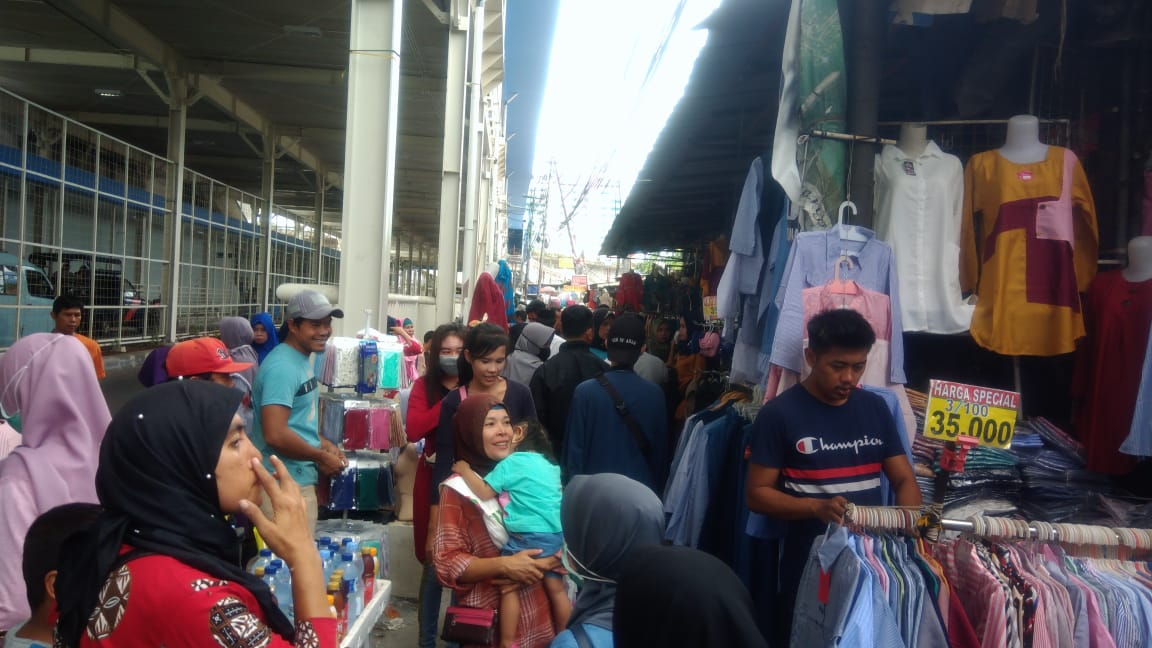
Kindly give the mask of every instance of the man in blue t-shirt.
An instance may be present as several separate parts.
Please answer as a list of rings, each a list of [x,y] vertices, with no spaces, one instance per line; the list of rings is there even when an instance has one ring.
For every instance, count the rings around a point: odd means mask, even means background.
[[[849,502],[859,505],[881,505],[880,474],[889,479],[899,506],[920,506],[922,496],[896,430],[895,421],[881,397],[857,388],[876,337],[872,328],[860,313],[849,309],[836,309],[817,314],[807,325],[809,342],[804,356],[813,371],[805,380],[765,404],[756,418],[750,438],[750,459],[746,495],[750,510],[788,522],[780,548],[778,616],[773,626],[782,645],[787,645],[796,593],[812,542],[832,522],[840,523]]]
[[[287,337],[267,355],[260,367],[251,392],[255,415],[251,439],[263,455],[266,468],[272,472],[269,456],[275,454],[283,461],[290,475],[299,484],[306,503],[308,516],[313,530],[317,519],[316,485],[319,475],[330,476],[339,473],[347,464],[344,454],[332,443],[318,435],[318,386],[310,359],[310,354],[323,352],[332,331],[332,317],[343,318],[343,311],[333,307],[323,294],[306,289],[291,299],[286,308]],[[265,514],[271,517],[270,501],[266,496],[263,507]]]

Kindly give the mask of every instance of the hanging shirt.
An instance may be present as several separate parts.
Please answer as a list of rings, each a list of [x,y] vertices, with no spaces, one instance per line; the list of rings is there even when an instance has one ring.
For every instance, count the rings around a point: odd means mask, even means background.
[[[912,158],[896,146],[885,145],[875,164],[876,194],[876,235],[892,248],[899,279],[903,330],[944,334],[960,333],[969,330],[973,308],[962,299],[959,276],[961,224],[963,205],[963,166],[957,157],[944,152],[931,140],[922,154]]]
[[[764,252],[759,229],[759,215],[763,182],[763,163],[758,156],[753,162],[748,172],[735,215],[729,246],[731,253],[717,289],[717,311],[720,318],[732,318],[740,315],[740,295],[757,295],[764,259]]]
[[[1124,453],[1137,456],[1152,456],[1152,344],[1148,344],[1143,365],[1141,382],[1130,432],[1120,449]],[[1148,334],[1152,339],[1152,330]]]
[[[1076,420],[1078,436],[1085,446],[1088,469],[1107,474],[1127,474],[1134,466],[1136,461],[1130,456],[1119,452],[1120,446],[1130,432],[1141,381],[1142,365],[1148,346],[1149,328],[1152,324],[1152,280],[1132,283],[1126,280],[1120,271],[1100,273],[1093,281],[1086,302],[1086,323],[1089,336],[1078,353],[1073,392],[1083,401]]]
[[[965,204],[962,226],[961,288],[979,294],[971,326],[972,337],[980,346],[1003,355],[1050,356],[1073,352],[1076,340],[1085,334],[1079,293],[1086,292],[1096,270],[1098,241],[1095,207],[1086,175],[1072,151],[1050,145],[1044,161],[1024,164],[1011,163],[997,151],[981,152],[970,159],[965,172]]]
[[[780,309],[771,356],[772,363],[799,373],[805,365],[803,355],[804,321],[803,289],[826,284],[834,278],[835,267],[845,253],[852,261],[851,267],[841,268],[840,279],[855,281],[860,287],[888,295],[891,309],[891,331],[903,331],[899,292],[891,247],[876,238],[873,231],[860,227],[849,226],[850,230],[864,237],[864,242],[841,239],[839,227],[825,231],[800,233],[793,242],[781,290],[777,296],[777,305]],[[890,341],[889,382],[901,384],[907,383],[904,371],[903,341],[901,335],[892,335]]]

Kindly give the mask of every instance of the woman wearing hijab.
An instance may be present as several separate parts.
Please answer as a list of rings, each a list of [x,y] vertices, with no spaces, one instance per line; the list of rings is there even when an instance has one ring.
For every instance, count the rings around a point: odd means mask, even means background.
[[[692,548],[663,546],[645,548],[628,555],[617,581],[616,603],[613,617],[615,648],[674,646],[681,648],[709,648],[719,646],[750,648],[767,648],[768,644],[757,627],[750,597],[745,587],[728,566],[714,556]]]
[[[22,444],[0,463],[0,547],[5,547],[0,553],[0,630],[7,630],[30,616],[22,571],[23,543],[28,528],[39,515],[59,505],[77,502],[95,503],[98,499],[94,484],[99,446],[111,417],[96,377],[90,355],[84,346],[72,336],[40,332],[20,339],[0,359],[0,413],[22,431]]]
[[[265,470],[236,413],[241,396],[236,390],[202,381],[177,381],[154,387],[136,396],[117,413],[102,444],[95,484],[104,511],[92,527],[65,542],[56,583],[60,616],[57,626],[57,637],[66,648],[109,646],[336,646],[336,627],[327,604],[322,569],[309,528],[302,495],[281,461],[273,456],[276,479]],[[291,568],[295,627],[280,610],[268,586],[239,567],[239,541],[225,515],[242,512],[251,517],[268,545]],[[275,513],[271,520],[262,515],[259,505],[266,492]]]
[[[262,363],[267,355],[279,342],[277,331],[270,313],[262,312],[252,317],[251,324],[253,333],[252,348],[256,351],[259,363]]]
[[[621,474],[576,475],[565,488],[561,509],[566,551],[565,565],[571,577],[582,582],[568,626],[551,644],[551,648],[613,648],[613,613],[617,591],[616,581],[625,563],[625,558],[632,550],[658,546],[663,541],[664,515],[660,499],[645,485]],[[588,644],[581,644],[575,636],[580,631],[588,637]]]
[[[589,350],[595,355],[602,360],[607,361],[607,351],[605,342],[611,325],[615,318],[615,314],[606,307],[600,307],[595,310],[593,314],[593,339]]]
[[[541,581],[545,572],[559,567],[559,560],[554,556],[542,559],[533,557],[541,553],[539,549],[525,550],[511,556],[501,556],[499,548],[492,541],[480,505],[449,485],[441,485],[440,510],[432,548],[437,575],[442,583],[456,591],[456,603],[462,606],[494,610],[500,606],[500,588],[493,584],[493,579],[503,579],[520,585],[520,618],[517,634],[517,647],[522,648],[544,648],[555,637],[549,601]],[[456,459],[467,461],[475,472],[482,476],[487,475],[499,461],[513,452],[512,429],[507,412],[500,400],[489,394],[475,394],[464,401],[452,419]]]
[[[525,385],[529,385],[535,372],[545,361],[551,353],[551,343],[556,331],[551,327],[538,322],[529,322],[524,327],[515,344],[515,348],[507,358],[507,362],[503,374],[507,378]]]
[[[230,316],[222,319],[220,323],[220,338],[228,349],[234,361],[242,363],[252,363],[252,367],[237,374],[245,380],[249,388],[254,382],[260,359],[256,351],[251,345],[254,339],[254,331],[249,321],[242,317]]]
[[[429,532],[430,494],[432,487],[432,473],[436,457],[436,435],[443,397],[458,386],[458,359],[463,351],[465,332],[462,326],[451,322],[437,327],[430,341],[426,374],[415,381],[409,396],[405,424],[408,441],[412,443],[425,442],[413,483],[413,539],[416,558],[423,566],[419,599],[419,647],[430,648],[435,647],[442,590],[427,550],[432,536]]]

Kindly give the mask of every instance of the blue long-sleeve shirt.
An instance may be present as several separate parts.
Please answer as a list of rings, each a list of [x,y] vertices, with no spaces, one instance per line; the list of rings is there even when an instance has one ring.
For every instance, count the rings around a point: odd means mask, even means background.
[[[565,435],[564,472],[566,478],[581,474],[612,473],[622,474],[647,485],[657,494],[662,493],[669,465],[668,430],[665,403],[662,390],[629,370],[609,370],[604,375],[620,395],[629,412],[635,418],[649,445],[647,454],[642,453],[632,432],[616,409],[612,398],[604,387],[595,379],[586,380],[576,388],[571,404]]]
[[[804,366],[803,351],[803,289],[825,284],[833,279],[842,251],[846,252],[853,261],[850,267],[841,267],[840,279],[854,281],[863,288],[883,293],[889,296],[891,305],[890,382],[903,384],[907,382],[904,370],[903,344],[898,285],[892,251],[888,245],[877,239],[872,231],[862,227],[848,226],[868,239],[864,242],[842,240],[836,226],[830,230],[800,233],[794,241],[786,269],[782,289],[777,295],[776,303],[780,310],[771,355],[772,363],[799,373]]]

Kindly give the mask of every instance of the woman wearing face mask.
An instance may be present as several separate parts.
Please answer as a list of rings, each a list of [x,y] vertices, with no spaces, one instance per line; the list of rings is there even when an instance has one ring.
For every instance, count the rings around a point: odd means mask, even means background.
[[[433,333],[426,359],[427,372],[413,383],[409,397],[405,428],[409,442],[415,443],[424,440],[424,447],[416,470],[413,488],[413,527],[415,556],[424,567],[419,596],[419,647],[431,647],[435,645],[442,590],[426,550],[429,543],[429,502],[433,467],[436,461],[436,435],[443,397],[458,386],[458,359],[463,350],[465,332],[462,326],[451,323],[442,325]]]
[[[512,420],[523,421],[536,418],[536,412],[530,389],[523,384],[505,379],[502,374],[506,362],[509,340],[503,330],[493,324],[481,323],[468,331],[463,352],[459,359],[459,387],[448,393],[443,399],[436,434],[436,459],[432,477],[430,493],[432,507],[429,520],[429,529],[435,529],[440,484],[451,475],[455,458],[452,430],[452,418],[464,400],[474,394],[488,394],[503,402]]]
[[[519,586],[520,615],[515,635],[518,648],[543,648],[555,637],[549,600],[541,581],[545,573],[561,566],[555,555],[540,559],[540,549],[529,549],[504,557],[492,540],[481,508],[468,497],[448,485],[440,487],[440,513],[435,527],[431,552],[439,580],[455,590],[458,605],[491,610],[500,608],[501,590],[493,579],[500,579]],[[513,432],[508,410],[491,394],[473,394],[460,405],[451,422],[455,455],[483,478],[501,461],[514,451]]]
[[[55,587],[60,615],[56,630],[59,644],[69,648],[109,646],[199,646],[336,647],[336,626],[325,596],[322,566],[310,530],[300,490],[277,457],[272,459],[278,479],[267,473],[235,412],[242,396],[236,390],[203,381],[181,381],[150,388],[127,403],[112,420],[102,447],[94,484],[104,511],[89,529],[65,541]],[[239,567],[239,540],[225,516],[241,512],[251,517],[268,545],[291,569],[294,624],[281,611],[268,585]],[[266,492],[275,514],[267,519],[258,507]]]
[[[94,372],[91,357],[83,345],[71,336],[44,333],[30,335],[19,340],[0,359],[0,411],[5,419],[18,420],[23,443],[0,463],[0,546],[5,548],[0,554],[0,630],[7,630],[30,616],[22,570],[24,537],[31,523],[41,514],[59,505],[76,502],[95,503],[97,498],[94,482],[100,445],[111,417]]]
[[[564,490],[561,513],[565,544],[565,565],[571,577],[581,583],[567,630],[559,634],[550,648],[613,648],[612,620],[616,594],[616,581],[630,551],[661,545],[664,528],[664,516],[661,500],[646,486],[621,474],[575,475]],[[579,642],[576,633],[583,633],[589,640],[585,643]]]

